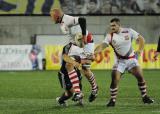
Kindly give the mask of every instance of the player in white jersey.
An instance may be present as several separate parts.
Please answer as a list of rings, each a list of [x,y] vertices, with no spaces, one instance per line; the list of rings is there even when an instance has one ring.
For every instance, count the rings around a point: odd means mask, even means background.
[[[96,47],[95,52],[96,53],[98,53],[110,45],[111,45],[114,51],[116,56],[116,60],[112,71],[112,79],[110,87],[110,92],[111,98],[108,104],[107,103],[107,107],[111,107],[115,106],[117,94],[118,92],[118,83],[120,80],[121,76],[126,70],[130,73],[136,77],[138,84],[140,92],[141,90],[142,100],[143,102],[148,104],[153,103],[153,100],[148,97],[147,95],[145,79],[144,79],[142,71],[139,65],[135,54],[141,55],[142,52],[144,47],[144,38],[138,33],[134,30],[130,28],[122,28],[120,25],[120,21],[118,18],[114,18],[110,21],[110,25],[111,33],[107,34],[103,43]],[[138,50],[134,52],[134,51],[132,48],[132,40],[135,39],[139,44]]]
[[[82,93],[77,95],[77,92],[75,95],[75,91],[81,91],[82,87],[81,82],[82,77],[81,76],[80,70],[78,68],[80,65],[80,58],[79,56],[75,56],[75,50],[73,49],[80,49],[77,47],[83,47],[84,45],[83,41],[82,40],[82,34],[78,33],[75,36],[75,41],[74,43],[70,43],[65,46],[64,47],[62,53],[62,64],[59,72],[58,73],[58,77],[62,88],[65,90],[61,96],[56,99],[59,105],[64,106],[66,106],[66,101],[73,96],[72,100],[74,101],[78,101],[78,104],[83,105],[82,98],[83,100],[83,95]],[[68,75],[68,72],[65,66],[66,66],[66,63],[71,63],[75,64],[74,71],[70,74],[72,75]],[[80,50],[81,52],[84,50]]]
[[[56,24],[59,24],[61,29],[63,33],[67,35],[69,39],[69,42],[67,43],[72,42],[72,43],[74,42],[73,37],[74,34],[78,32],[81,32],[83,36],[83,40],[85,44],[84,49],[83,47],[84,53],[80,55],[81,57],[81,59],[92,59],[95,57],[93,56],[94,50],[94,46],[92,34],[87,31],[86,28],[86,19],[81,17],[76,17],[64,14],[61,10],[57,9],[52,9],[50,13],[52,20],[55,21]],[[91,71],[90,68],[90,64],[83,64],[82,66],[82,70],[85,76],[88,80],[91,85],[92,89],[91,93],[89,97],[89,101],[91,102],[94,101],[97,96],[98,88],[94,75]],[[71,64],[67,63],[66,66],[67,72],[68,70],[68,76],[74,69],[74,64]],[[79,53],[79,51],[77,48],[77,53]]]

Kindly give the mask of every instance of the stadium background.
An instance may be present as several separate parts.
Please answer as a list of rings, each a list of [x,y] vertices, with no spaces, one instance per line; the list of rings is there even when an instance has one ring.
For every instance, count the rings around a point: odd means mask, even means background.
[[[157,46],[157,42],[160,35],[160,0],[76,0],[4,0],[0,0],[0,105],[0,113],[5,114],[13,113],[18,114],[36,113],[40,114],[47,113],[68,113],[72,114],[81,113],[124,113],[143,113],[148,114],[160,112],[159,107],[160,107],[159,103],[160,91],[158,86],[160,77],[159,78],[160,70],[160,58],[156,61],[152,60]],[[93,33],[96,44],[100,43],[104,38],[106,31],[108,31],[109,24],[109,20],[114,17],[119,17],[123,26],[127,27],[131,27],[143,35],[146,41],[145,50],[142,57],[139,58],[140,64],[144,70],[144,74],[148,84],[149,92],[157,102],[154,105],[146,106],[139,102],[140,98],[136,87],[134,78],[129,76],[128,72],[122,81],[119,96],[119,102],[114,110],[105,108],[105,102],[109,97],[110,70],[112,67],[114,60],[113,50],[109,48],[105,50],[99,55],[97,56],[96,61],[91,65],[96,75],[97,81],[101,89],[97,101],[92,104],[85,102],[86,107],[84,109],[72,107],[73,104],[70,100],[71,108],[61,110],[56,104],[54,100],[61,92],[56,76],[60,63],[60,55],[62,47],[64,44],[65,36],[61,34],[59,27],[52,22],[49,16],[49,10],[52,8],[61,8],[65,13],[77,16],[84,16],[87,20],[87,29]],[[89,85],[85,79],[83,81],[84,85],[85,101],[87,101],[87,97],[89,94]],[[134,48],[136,48],[134,41]]]

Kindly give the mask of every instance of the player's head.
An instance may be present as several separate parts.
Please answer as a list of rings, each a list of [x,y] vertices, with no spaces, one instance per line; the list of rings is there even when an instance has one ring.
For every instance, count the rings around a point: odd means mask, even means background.
[[[51,9],[50,14],[50,15],[52,19],[55,23],[60,23],[63,15],[63,13],[60,9],[54,8],[56,9]]]
[[[120,26],[120,19],[118,18],[114,18],[110,20],[110,26],[111,32],[115,33],[119,32]]]
[[[76,33],[75,36],[74,41],[75,39],[75,43],[78,47],[82,47],[80,48],[84,47],[84,42],[82,37],[83,37],[82,33]]]

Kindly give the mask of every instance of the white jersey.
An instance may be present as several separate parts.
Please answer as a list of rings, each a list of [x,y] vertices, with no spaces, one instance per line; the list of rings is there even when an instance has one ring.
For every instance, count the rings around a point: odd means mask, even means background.
[[[83,33],[82,32],[81,28],[78,21],[78,18],[80,17],[75,17],[68,15],[64,14],[62,18],[62,20],[60,24],[60,27],[63,34],[67,35],[68,39],[68,43],[71,42],[75,41],[73,39],[73,35],[74,35],[79,32]],[[87,31],[86,34],[88,33]]]
[[[71,31],[70,30],[71,27],[77,25],[78,25],[78,18],[80,17],[75,17],[64,14],[62,18],[62,20],[60,24],[61,31],[65,34],[70,34]]]
[[[109,44],[113,47],[115,52],[119,54],[117,55],[124,56],[133,56],[134,54],[134,52],[132,48],[132,41],[133,39],[137,39],[139,34],[140,33],[138,33],[134,30],[130,28],[120,28],[120,32],[119,33],[115,33],[107,34],[104,41],[103,42],[109,45]]]
[[[137,59],[135,57],[134,52],[132,48],[132,41],[133,39],[137,39],[139,35],[139,33],[138,33],[134,30],[130,28],[120,28],[120,32],[118,33],[107,34],[107,35],[104,41],[103,42],[111,45],[113,48],[116,54],[115,54],[117,57],[117,59],[115,59],[115,64],[113,66],[113,70],[116,70],[122,73],[124,73],[125,70],[130,70],[135,67],[138,66],[139,66]],[[128,59],[123,59],[122,57],[126,57]]]
[[[73,44],[72,43],[68,52],[69,57],[70,56],[74,56],[74,55],[78,56],[82,59],[86,59],[87,57],[88,56],[89,56],[94,53],[91,52],[95,50],[93,49],[84,50],[87,48],[81,48]],[[89,44],[86,46],[90,47],[90,48],[94,46],[91,45],[93,45],[95,44],[93,43],[89,43]],[[92,46],[87,46],[90,45]]]
[[[68,41],[66,43],[72,42],[73,44],[74,40],[74,35],[79,32],[83,33],[82,32],[81,28],[78,21],[78,18],[80,17],[75,17],[68,15],[64,14],[62,18],[62,20],[60,24],[60,27],[63,34],[67,35]],[[93,54],[94,50],[94,43],[90,43],[86,44],[84,48],[84,52],[87,53]],[[89,34],[87,30],[86,31],[86,36],[88,36],[88,34]]]

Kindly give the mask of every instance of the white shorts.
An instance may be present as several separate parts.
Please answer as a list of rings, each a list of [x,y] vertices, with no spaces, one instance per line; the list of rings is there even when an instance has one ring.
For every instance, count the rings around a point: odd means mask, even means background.
[[[68,55],[70,56],[75,55],[80,56],[81,59],[87,58],[88,53],[89,54],[93,54],[94,50],[94,43],[88,43],[87,46],[86,44],[84,48],[81,48],[75,45],[72,45],[69,51]]]
[[[79,46],[73,45],[71,46],[68,54],[70,56],[78,56],[82,59],[85,59],[89,57],[92,53],[92,48],[93,50],[95,49],[89,46],[94,46],[94,44],[90,44],[88,45],[83,48],[77,47]],[[91,64],[82,64],[82,69],[90,69]]]
[[[129,71],[130,70],[134,67],[137,66],[139,66],[138,62],[136,58],[133,58],[129,59],[117,59],[117,60],[113,67],[113,70],[116,70],[122,73],[124,73],[125,70]]]
[[[83,53],[84,52],[83,48],[81,48],[77,46],[72,44],[69,50],[68,55],[70,56],[77,55],[75,56],[80,56],[82,52]]]

